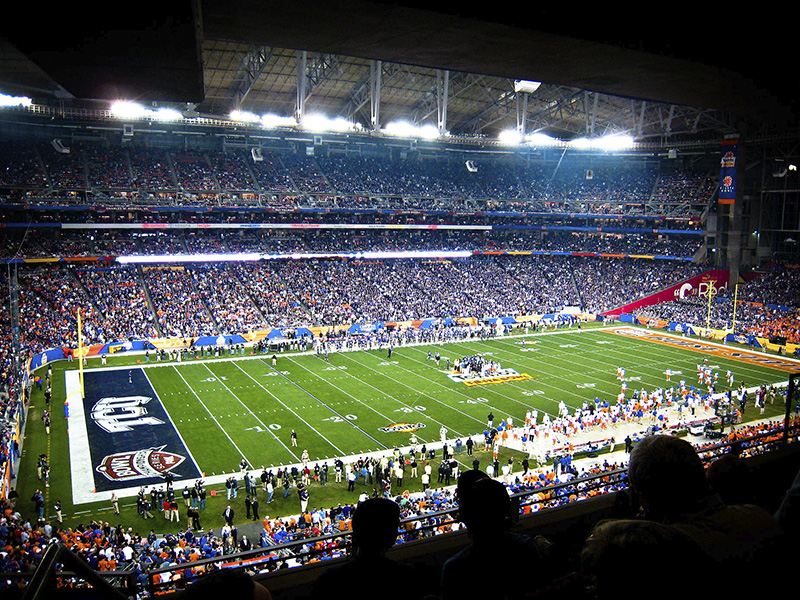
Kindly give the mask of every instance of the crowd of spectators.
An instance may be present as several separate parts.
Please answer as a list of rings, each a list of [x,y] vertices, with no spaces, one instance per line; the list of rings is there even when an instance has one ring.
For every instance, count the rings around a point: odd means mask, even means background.
[[[287,230],[259,229],[226,230],[118,231],[110,230],[32,229],[23,233],[15,232],[7,236],[2,258],[38,258],[120,256],[143,254],[180,254],[246,252],[291,254],[295,252],[344,253],[371,251],[515,251],[545,253],[563,253],[567,252],[624,255],[667,256],[682,258],[692,258],[702,245],[698,235],[690,237],[636,234],[616,234],[546,231],[495,228],[490,229],[339,229]]]
[[[639,215],[647,213],[697,217],[710,199],[717,182],[705,172],[661,166],[658,162],[587,158],[569,154],[558,162],[518,163],[497,157],[478,160],[477,172],[466,169],[463,161],[434,156],[396,158],[331,154],[314,156],[293,152],[261,149],[258,161],[245,150],[162,149],[133,145],[120,148],[70,142],[68,152],[60,152],[52,144],[9,142],[0,158],[0,187],[33,190],[52,200],[70,203],[127,201],[138,205],[263,206],[278,208],[316,207],[469,212],[496,211],[578,213],[600,215]]]
[[[191,270],[191,274],[198,292],[203,298],[220,333],[224,334],[241,333],[264,328],[268,325],[258,310],[244,285],[233,270],[217,266],[208,267],[196,267]]]
[[[691,262],[674,263],[670,261],[656,261],[644,259],[631,260],[615,258],[589,258],[583,261],[572,257],[571,264],[584,306],[590,312],[602,312],[654,293],[664,288],[682,281],[702,272],[701,266]]]
[[[92,305],[97,307],[104,319],[96,337],[88,337],[92,343],[99,343],[129,339],[147,339],[159,335],[155,326],[155,317],[148,304],[146,295],[136,271],[133,267],[115,267],[113,268],[79,268],[74,271],[81,285],[88,295]]]
[[[215,328],[205,301],[197,290],[189,270],[182,267],[148,267],[141,270],[161,334],[166,337],[187,337],[214,334]]]
[[[77,266],[69,264],[25,265],[19,272],[21,318],[32,325],[23,329],[22,342],[26,350],[35,353],[51,347],[76,346],[76,309],[82,309],[84,345],[153,337],[220,335],[274,328],[351,325],[355,323],[400,322],[432,318],[488,318],[560,312],[564,307],[577,307],[589,313],[600,313],[644,297],[702,272],[702,267],[692,262],[625,258],[534,254],[529,256],[501,255],[476,255],[468,259],[440,260],[399,259],[391,260],[284,260],[204,265],[125,267],[104,262]],[[271,244],[279,251],[308,249],[301,236],[272,237],[266,231],[247,234],[172,237],[157,232],[128,239],[139,253],[158,254],[239,250]],[[785,339],[790,342],[798,340],[798,317],[795,309],[739,300],[737,306],[735,331]],[[709,307],[703,299],[686,298],[637,309],[638,316],[705,326]],[[742,296],[776,294],[769,287],[793,288],[800,271],[786,268],[780,278],[757,278],[741,286]],[[729,289],[712,302],[711,327],[730,328],[734,303]],[[127,243],[112,237],[101,236],[87,244],[93,248]],[[68,248],[77,250],[80,242],[67,237]]]
[[[205,154],[196,151],[185,150],[178,152],[170,153],[179,187],[186,191],[211,192],[220,189],[209,159]]]

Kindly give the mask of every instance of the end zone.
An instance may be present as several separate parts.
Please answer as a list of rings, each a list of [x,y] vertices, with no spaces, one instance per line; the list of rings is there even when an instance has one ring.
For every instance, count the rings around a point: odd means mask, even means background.
[[[121,370],[107,370],[84,373],[85,397],[81,399],[78,371],[66,371],[65,378],[68,406],[68,424],[73,503],[80,504],[109,499],[113,490],[119,496],[135,495],[140,486],[163,485],[165,475],[169,473],[176,481],[200,478],[202,474],[161,402],[141,369],[128,369],[126,374]]]

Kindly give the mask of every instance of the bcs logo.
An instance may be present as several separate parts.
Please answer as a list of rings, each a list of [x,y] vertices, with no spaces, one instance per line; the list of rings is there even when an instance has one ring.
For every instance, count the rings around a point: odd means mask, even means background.
[[[145,478],[160,477],[177,467],[185,460],[183,456],[163,450],[165,446],[152,448],[109,455],[103,458],[100,465],[96,467],[96,471],[106,476],[110,481],[122,481]]]

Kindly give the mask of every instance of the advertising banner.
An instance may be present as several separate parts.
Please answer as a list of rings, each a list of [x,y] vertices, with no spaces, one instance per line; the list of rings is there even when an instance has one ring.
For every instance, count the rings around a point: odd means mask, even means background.
[[[722,152],[718,202],[721,204],[734,204],[736,195],[737,180],[736,175],[736,171],[738,140],[724,140],[722,143]]]
[[[669,287],[656,293],[612,310],[607,311],[601,314],[616,316],[626,313],[632,313],[637,309],[665,302],[692,297],[698,297],[707,298],[710,290],[714,294],[728,287],[730,275],[729,270],[711,270]]]

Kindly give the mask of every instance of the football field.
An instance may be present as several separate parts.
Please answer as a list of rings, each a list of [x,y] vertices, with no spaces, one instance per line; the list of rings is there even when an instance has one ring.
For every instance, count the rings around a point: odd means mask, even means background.
[[[208,484],[220,483],[238,469],[243,458],[252,470],[301,463],[301,453],[307,449],[311,463],[351,457],[408,445],[412,430],[421,444],[439,441],[442,427],[449,441],[484,432],[489,412],[494,414],[496,424],[509,417],[523,425],[526,412],[534,408],[555,417],[561,400],[572,410],[588,399],[615,402],[622,386],[616,371],[624,367],[629,399],[633,390],[677,386],[682,378],[689,385],[697,385],[697,366],[707,359],[707,366],[719,374],[718,392],[727,390],[726,371],[734,373],[736,387],[786,382],[789,372],[800,372],[800,362],[640,328],[600,327],[434,345],[396,346],[390,357],[387,348],[364,351],[329,352],[328,361],[314,353],[278,353],[274,366],[272,354],[140,364],[86,369],[84,402],[79,400],[77,371],[65,371],[66,393],[69,397],[69,449],[73,504],[104,500],[113,490],[120,496],[134,495],[140,486],[158,484],[168,471],[178,482],[202,477]],[[485,377],[467,378],[453,371],[455,361],[477,355],[494,362],[495,371]],[[774,416],[784,409],[776,403],[764,416]],[[292,431],[296,432],[297,447],[292,445]],[[674,374],[668,382],[667,368]]]

